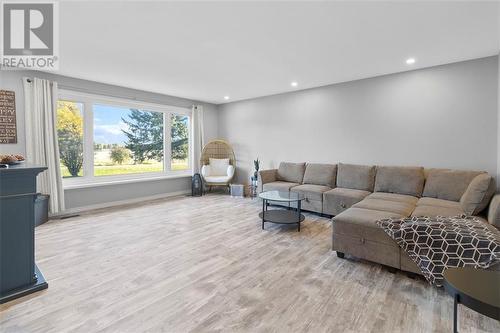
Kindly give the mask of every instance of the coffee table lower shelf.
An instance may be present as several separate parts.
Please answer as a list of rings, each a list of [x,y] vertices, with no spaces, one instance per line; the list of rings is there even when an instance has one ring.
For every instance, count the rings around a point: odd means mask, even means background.
[[[300,219],[298,213],[294,210],[268,210],[263,212],[259,213],[259,216],[262,220],[262,229],[264,229],[264,222],[268,222],[280,224],[298,224],[298,231],[300,231],[300,223],[305,220],[305,216],[302,214],[300,214]]]

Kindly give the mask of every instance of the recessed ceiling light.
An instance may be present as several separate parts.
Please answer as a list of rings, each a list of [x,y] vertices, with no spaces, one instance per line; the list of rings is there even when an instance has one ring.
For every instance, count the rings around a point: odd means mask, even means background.
[[[292,81],[291,84],[292,87],[297,87],[298,85],[299,84],[295,81]]]
[[[228,96],[224,96],[224,100],[229,100],[230,97]]]
[[[415,58],[409,58],[406,60],[406,64],[410,65],[415,63],[416,62]]]

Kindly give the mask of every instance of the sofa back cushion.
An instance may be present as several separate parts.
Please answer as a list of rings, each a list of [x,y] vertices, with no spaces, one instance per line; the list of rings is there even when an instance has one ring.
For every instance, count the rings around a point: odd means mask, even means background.
[[[429,197],[446,200],[454,201],[458,202],[467,189],[472,180],[477,176],[484,172],[474,171],[453,170],[447,169],[429,169],[427,172],[427,177],[423,193],[423,197]]]
[[[423,167],[406,167],[384,166],[377,167],[374,192],[382,192],[402,194],[420,197],[423,189],[425,179]]]
[[[376,170],[375,166],[362,165],[348,164],[339,163],[338,167],[337,180],[337,187],[360,190],[373,192],[374,187]]]
[[[305,163],[299,163],[281,162],[278,169],[277,176],[277,180],[297,183],[301,184],[304,176],[305,168]]]
[[[337,165],[331,164],[325,164],[307,163],[303,179],[303,184],[310,184],[328,186],[334,188],[336,181]]]
[[[500,194],[496,194],[498,195],[494,195],[490,203],[490,205],[488,211],[488,222],[495,227],[500,230]]]
[[[460,200],[460,204],[465,213],[469,215],[476,215],[483,211],[486,207],[494,194],[496,190],[496,184],[493,177],[486,173],[482,173],[474,178],[470,183],[465,192],[462,196]]]

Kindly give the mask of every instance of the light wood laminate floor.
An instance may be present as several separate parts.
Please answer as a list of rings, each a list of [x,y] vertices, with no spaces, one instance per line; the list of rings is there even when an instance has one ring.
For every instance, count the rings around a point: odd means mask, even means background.
[[[50,222],[36,229],[36,260],[49,283],[49,289],[0,306],[0,332],[11,332],[297,332],[452,332],[452,299],[442,291],[431,286],[421,279],[411,280],[401,273],[391,274],[379,265],[353,259],[341,260],[331,250],[331,220],[308,213],[299,234],[294,227],[267,224],[263,231],[258,216],[261,206],[257,200],[231,198],[224,195],[210,195],[199,198],[181,197],[114,209],[102,210],[70,219]],[[461,332],[500,332],[500,323],[462,307],[460,311]]]

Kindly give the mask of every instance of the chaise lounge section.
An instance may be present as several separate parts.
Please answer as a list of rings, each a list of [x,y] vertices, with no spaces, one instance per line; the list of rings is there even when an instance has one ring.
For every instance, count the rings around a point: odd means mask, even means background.
[[[259,191],[275,190],[301,192],[306,196],[302,209],[333,216],[332,248],[340,258],[347,254],[409,272],[420,273],[419,269],[403,250],[376,224],[377,220],[388,218],[451,216],[465,215],[478,216],[482,222],[490,226],[500,227],[500,195],[494,197],[496,186],[494,178],[482,171],[468,171],[444,169],[426,169],[422,167],[358,165],[352,164],[320,164],[290,163],[282,162],[277,170],[262,170],[259,174]],[[489,205],[488,219],[481,215]]]

